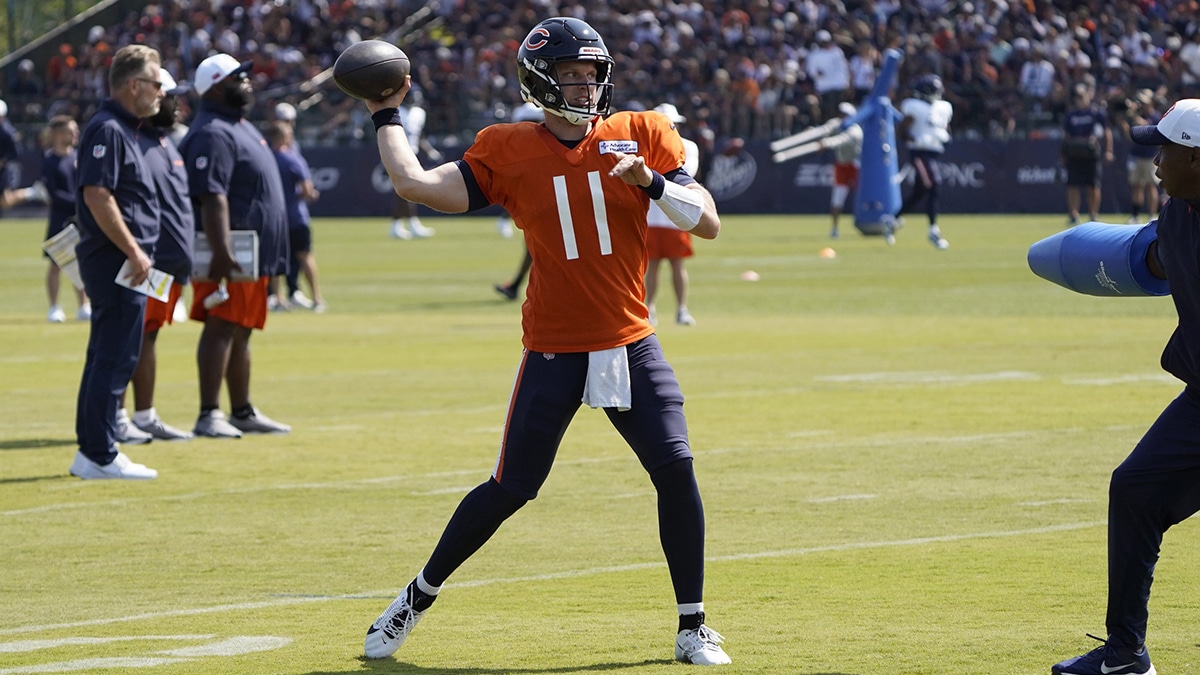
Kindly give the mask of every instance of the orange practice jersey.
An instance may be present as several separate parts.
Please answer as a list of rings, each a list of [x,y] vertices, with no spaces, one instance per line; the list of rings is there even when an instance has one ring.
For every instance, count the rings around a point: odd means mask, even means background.
[[[488,201],[505,207],[523,232],[533,263],[522,312],[523,342],[527,349],[550,353],[587,352],[623,346],[654,333],[644,304],[648,197],[643,190],[607,174],[616,163],[612,151],[642,156],[650,168],[664,174],[682,167],[687,155],[675,126],[660,114],[620,112],[596,123],[590,134],[573,149],[566,147],[542,125],[529,122],[495,125],[481,130],[464,158]]]

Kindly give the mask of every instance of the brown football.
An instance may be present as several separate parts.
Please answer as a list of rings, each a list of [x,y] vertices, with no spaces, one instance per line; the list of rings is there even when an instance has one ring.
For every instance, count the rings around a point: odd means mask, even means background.
[[[379,100],[387,97],[402,87],[410,69],[409,59],[401,49],[391,43],[379,40],[364,40],[350,46],[340,54],[335,63],[333,71],[334,81],[341,90],[353,97],[365,100]]]

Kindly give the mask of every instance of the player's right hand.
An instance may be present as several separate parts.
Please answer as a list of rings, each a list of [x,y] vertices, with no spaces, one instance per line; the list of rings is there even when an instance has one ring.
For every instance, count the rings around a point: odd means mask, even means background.
[[[147,279],[153,264],[151,260],[141,248],[137,247],[134,255],[128,258],[131,268],[130,272],[126,277],[132,286],[138,286]]]
[[[411,88],[411,75],[405,77],[405,84],[395,92],[384,99],[373,101],[369,100],[365,101],[369,111],[373,114],[378,111],[389,108],[397,108],[401,106],[405,97]]]
[[[227,251],[223,251],[213,250],[212,257],[209,268],[209,280],[217,283],[224,281],[231,280],[231,276],[235,270],[241,273],[242,269]]]

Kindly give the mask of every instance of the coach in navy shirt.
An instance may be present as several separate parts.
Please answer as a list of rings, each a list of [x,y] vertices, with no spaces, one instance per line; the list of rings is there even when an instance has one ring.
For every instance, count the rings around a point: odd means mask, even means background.
[[[179,97],[186,93],[186,87],[179,87],[167,69],[159,69],[164,93],[158,113],[144,120],[145,134],[140,137],[160,202],[160,234],[156,244],[155,268],[173,276],[174,282],[165,301],[147,297],[141,355],[131,382],[135,407],[132,416],[125,410],[123,397],[119,429],[134,439],[149,440],[146,435],[156,440],[185,440],[191,438],[191,434],[168,425],[160,418],[154,405],[154,399],[157,371],[157,339],[160,328],[173,322],[174,310],[184,287],[189,283],[193,262],[193,242],[195,238],[195,220],[188,189],[184,162],[168,132],[176,123],[179,110]]]
[[[76,249],[80,270],[93,307],[87,354],[79,393],[76,423],[79,450],[69,471],[80,478],[153,479],[158,472],[133,462],[119,450],[117,438],[117,405],[139,358],[146,296],[116,282],[119,272],[132,286],[144,282],[151,270],[155,244],[159,235],[160,207],[153,178],[144,156],[141,141],[146,134],[141,118],[156,114],[163,95],[158,51],[143,45],[128,45],[114,53],[108,76],[111,97],[103,102],[82,133],[78,155],[77,188],[81,240]],[[120,272],[127,261],[129,270]]]
[[[251,62],[240,63],[226,53],[207,57],[197,68],[193,86],[201,99],[198,113],[180,147],[188,174],[189,190],[197,217],[197,231],[204,231],[213,253],[207,280],[195,281],[191,319],[205,322],[197,352],[201,405],[194,433],[198,436],[233,439],[245,433],[287,433],[291,427],[271,420],[253,406],[249,395],[251,330],[264,328],[267,311],[267,285],[270,277],[286,272],[288,253],[286,210],[282,185],[275,159],[262,134],[242,116],[253,100],[253,87],[247,75]],[[253,230],[259,236],[259,266],[256,279],[233,282],[231,278],[237,266],[229,249],[230,230]],[[221,382],[226,381],[233,415],[228,419],[219,408]],[[209,307],[204,303],[208,297],[220,298],[219,282],[227,282],[228,298]]]

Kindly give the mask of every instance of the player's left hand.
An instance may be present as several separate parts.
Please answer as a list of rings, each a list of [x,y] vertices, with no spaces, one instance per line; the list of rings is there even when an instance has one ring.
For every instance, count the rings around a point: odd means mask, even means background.
[[[619,152],[612,152],[617,161],[615,165],[610,171],[608,175],[621,178],[625,183],[642,187],[647,187],[651,184],[653,177],[653,171],[646,166],[644,158],[640,156],[626,154]]]

